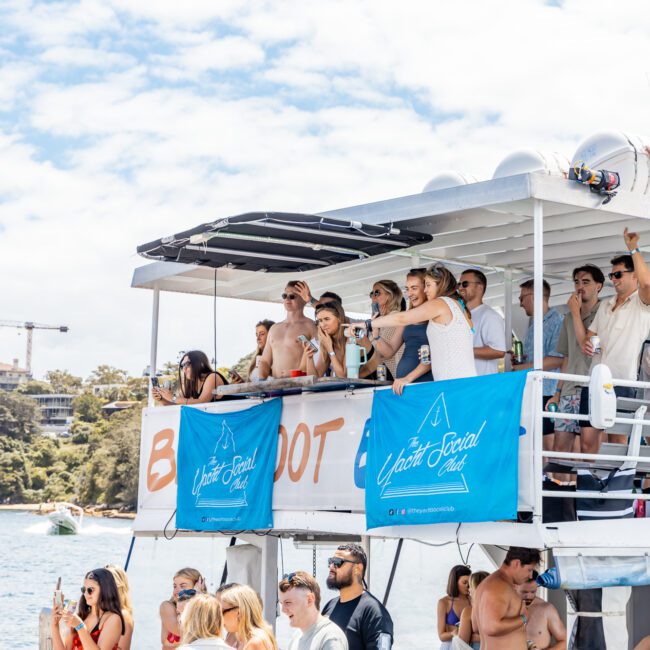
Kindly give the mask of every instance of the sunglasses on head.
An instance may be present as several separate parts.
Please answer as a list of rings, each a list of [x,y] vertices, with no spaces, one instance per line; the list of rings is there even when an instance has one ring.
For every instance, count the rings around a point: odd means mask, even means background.
[[[283,580],[285,580],[290,583],[296,575],[296,572],[290,572],[292,573],[284,574],[283,576]]]
[[[185,589],[180,591],[179,592],[177,598],[178,601],[185,601],[190,599],[196,595],[197,591],[193,589]]]
[[[361,563],[359,561],[351,560],[338,557],[330,557],[327,561],[328,566],[332,565],[336,568],[340,568],[344,563],[357,564]]]
[[[633,271],[626,270],[624,271],[609,272],[608,276],[610,280],[615,279],[621,279],[624,273],[632,273]]]
[[[81,589],[82,594],[85,594],[92,595],[93,592],[96,591],[97,588],[90,586],[92,587],[88,587],[82,586]]]
[[[296,294],[288,293],[282,293],[282,295],[281,296],[283,300],[293,300],[297,297]]]

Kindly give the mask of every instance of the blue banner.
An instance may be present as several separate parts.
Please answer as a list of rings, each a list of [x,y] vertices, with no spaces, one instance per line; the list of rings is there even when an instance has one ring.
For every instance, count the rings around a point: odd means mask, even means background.
[[[388,390],[377,391],[374,395],[368,446],[365,488],[367,528],[411,524],[493,521],[516,518],[519,428],[522,398],[527,372],[513,372],[479,377],[409,385],[401,397]]]
[[[176,524],[179,529],[212,531],[265,529],[273,527],[272,506],[272,494],[282,403],[282,399],[275,399],[241,411],[222,414],[214,414],[188,407],[182,407],[179,435],[177,504]]]

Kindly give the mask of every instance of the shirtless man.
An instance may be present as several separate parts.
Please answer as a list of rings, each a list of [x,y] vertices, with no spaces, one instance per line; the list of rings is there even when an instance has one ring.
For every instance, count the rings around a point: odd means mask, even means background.
[[[472,626],[481,636],[481,650],[527,650],[526,626],[528,621],[528,615],[526,605],[515,590],[515,585],[522,584],[531,580],[533,571],[540,561],[540,554],[538,550],[512,546],[509,550],[501,567],[482,582],[477,589],[474,599],[472,613]]]
[[[514,587],[526,605],[528,612],[528,622],[526,628],[527,639],[534,644],[530,647],[534,650],[566,650],[566,629],[556,609],[551,603],[547,603],[536,595],[538,587],[536,580],[538,572],[534,571],[532,580]]]
[[[270,376],[275,378],[288,377],[291,370],[300,368],[303,352],[303,346],[297,339],[301,334],[312,340],[316,332],[314,321],[304,316],[305,301],[301,297],[296,288],[297,282],[291,280],[286,286],[282,295],[287,316],[285,320],[273,325],[269,331],[266,345],[262,356],[259,375],[262,380]]]

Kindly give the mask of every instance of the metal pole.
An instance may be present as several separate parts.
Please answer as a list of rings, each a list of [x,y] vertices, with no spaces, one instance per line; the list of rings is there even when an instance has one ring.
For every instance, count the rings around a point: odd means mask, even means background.
[[[403,544],[403,538],[399,538],[397,547],[394,559],[385,592],[383,600],[383,605],[386,606],[389,597],[397,566],[400,556]]]
[[[125,561],[124,571],[127,572],[129,566],[132,553],[134,547],[135,539],[135,535],[133,535],[130,544],[129,550],[127,556],[126,563]]]
[[[542,201],[538,199],[534,199],[534,369],[539,370],[543,369],[543,265],[543,206]]]
[[[32,374],[31,372],[32,362],[33,333],[34,326],[30,324],[26,324],[25,328],[27,332],[26,351],[26,369],[29,377],[31,378]]]
[[[505,327],[505,340],[510,349],[512,348],[512,273],[512,269],[506,269],[504,272],[504,305]],[[506,371],[511,370],[511,359],[510,355],[506,354],[504,361]]]
[[[156,376],[157,362],[158,330],[159,318],[159,308],[160,290],[156,287],[153,294],[152,319],[151,347],[150,354],[150,377]],[[150,380],[149,382],[148,393],[148,404],[151,408],[154,404],[152,393],[152,385]]]

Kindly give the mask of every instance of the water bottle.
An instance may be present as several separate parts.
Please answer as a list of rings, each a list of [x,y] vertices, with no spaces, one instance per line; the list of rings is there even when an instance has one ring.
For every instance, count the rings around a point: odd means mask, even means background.
[[[560,576],[559,571],[557,567],[552,567],[536,578],[537,585],[550,589],[556,589],[560,588],[561,584]]]

